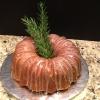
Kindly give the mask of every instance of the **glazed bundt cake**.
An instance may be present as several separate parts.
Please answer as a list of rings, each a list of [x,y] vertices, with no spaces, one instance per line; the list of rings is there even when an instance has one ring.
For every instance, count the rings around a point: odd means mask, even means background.
[[[13,54],[12,63],[12,67],[11,74],[12,78],[18,82],[20,86],[25,86],[29,88],[31,90],[36,92],[40,92],[43,91],[47,93],[53,93],[60,90],[65,90],[69,88],[74,81],[75,83],[80,75],[81,68],[80,61],[80,53],[77,47],[69,40],[64,37],[59,36],[54,34],[50,34],[49,37],[52,47],[54,51],[54,57],[50,58],[45,58],[39,55],[38,54],[35,46],[34,41],[31,37],[27,37],[17,44],[17,45]]]

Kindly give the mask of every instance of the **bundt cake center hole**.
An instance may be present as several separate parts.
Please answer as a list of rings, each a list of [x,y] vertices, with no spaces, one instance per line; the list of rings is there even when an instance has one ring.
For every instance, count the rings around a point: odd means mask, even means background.
[[[53,55],[49,57],[44,57],[37,52],[36,52],[38,56],[44,58],[49,59],[57,57],[57,54],[53,53]]]

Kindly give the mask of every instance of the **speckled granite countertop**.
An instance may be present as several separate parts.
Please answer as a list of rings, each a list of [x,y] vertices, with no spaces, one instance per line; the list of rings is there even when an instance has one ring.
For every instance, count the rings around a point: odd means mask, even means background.
[[[100,42],[90,41],[76,40],[72,40],[79,48],[82,56],[86,61],[88,65],[89,71],[89,80],[87,85],[83,92],[77,97],[73,100],[100,100]],[[17,42],[18,44],[18,41],[22,40],[23,37],[19,36],[21,37],[17,36],[9,36],[5,35],[7,36],[0,35],[0,69],[4,60],[7,56],[8,54],[13,52],[16,45]],[[0,82],[0,100],[16,100],[15,98],[7,94],[7,93],[2,86],[1,81]]]

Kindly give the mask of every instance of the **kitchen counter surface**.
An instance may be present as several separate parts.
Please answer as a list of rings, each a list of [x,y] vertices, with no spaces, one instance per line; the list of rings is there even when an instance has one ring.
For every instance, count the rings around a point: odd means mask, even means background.
[[[73,100],[100,100],[100,42],[93,41],[79,40],[75,40],[71,39],[79,48],[82,56],[86,61],[88,65],[89,71],[89,79],[85,89],[81,92],[82,93]],[[21,36],[16,36],[0,35],[0,69],[4,60],[7,56],[9,54],[13,52],[15,47],[18,42],[22,40],[23,37]],[[0,100],[16,100],[15,98],[10,95],[8,95],[6,91],[4,89],[0,80]]]

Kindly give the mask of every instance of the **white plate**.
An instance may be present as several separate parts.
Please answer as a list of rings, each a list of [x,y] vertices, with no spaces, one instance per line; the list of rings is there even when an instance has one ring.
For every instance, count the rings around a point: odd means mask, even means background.
[[[82,66],[81,75],[79,79],[78,79],[76,83],[71,86],[67,91],[61,92],[57,92],[51,95],[41,94],[37,93],[33,93],[27,89],[25,88],[20,87],[16,82],[12,79],[10,73],[11,75],[11,66],[12,58],[12,54],[8,55],[4,62],[2,66],[0,75],[2,82],[2,83],[4,87],[7,91],[10,94],[16,97],[17,99],[22,100],[68,100],[73,98],[79,94],[85,87],[88,81],[89,75],[88,71],[88,67],[84,59],[82,57],[81,60],[81,68]]]

